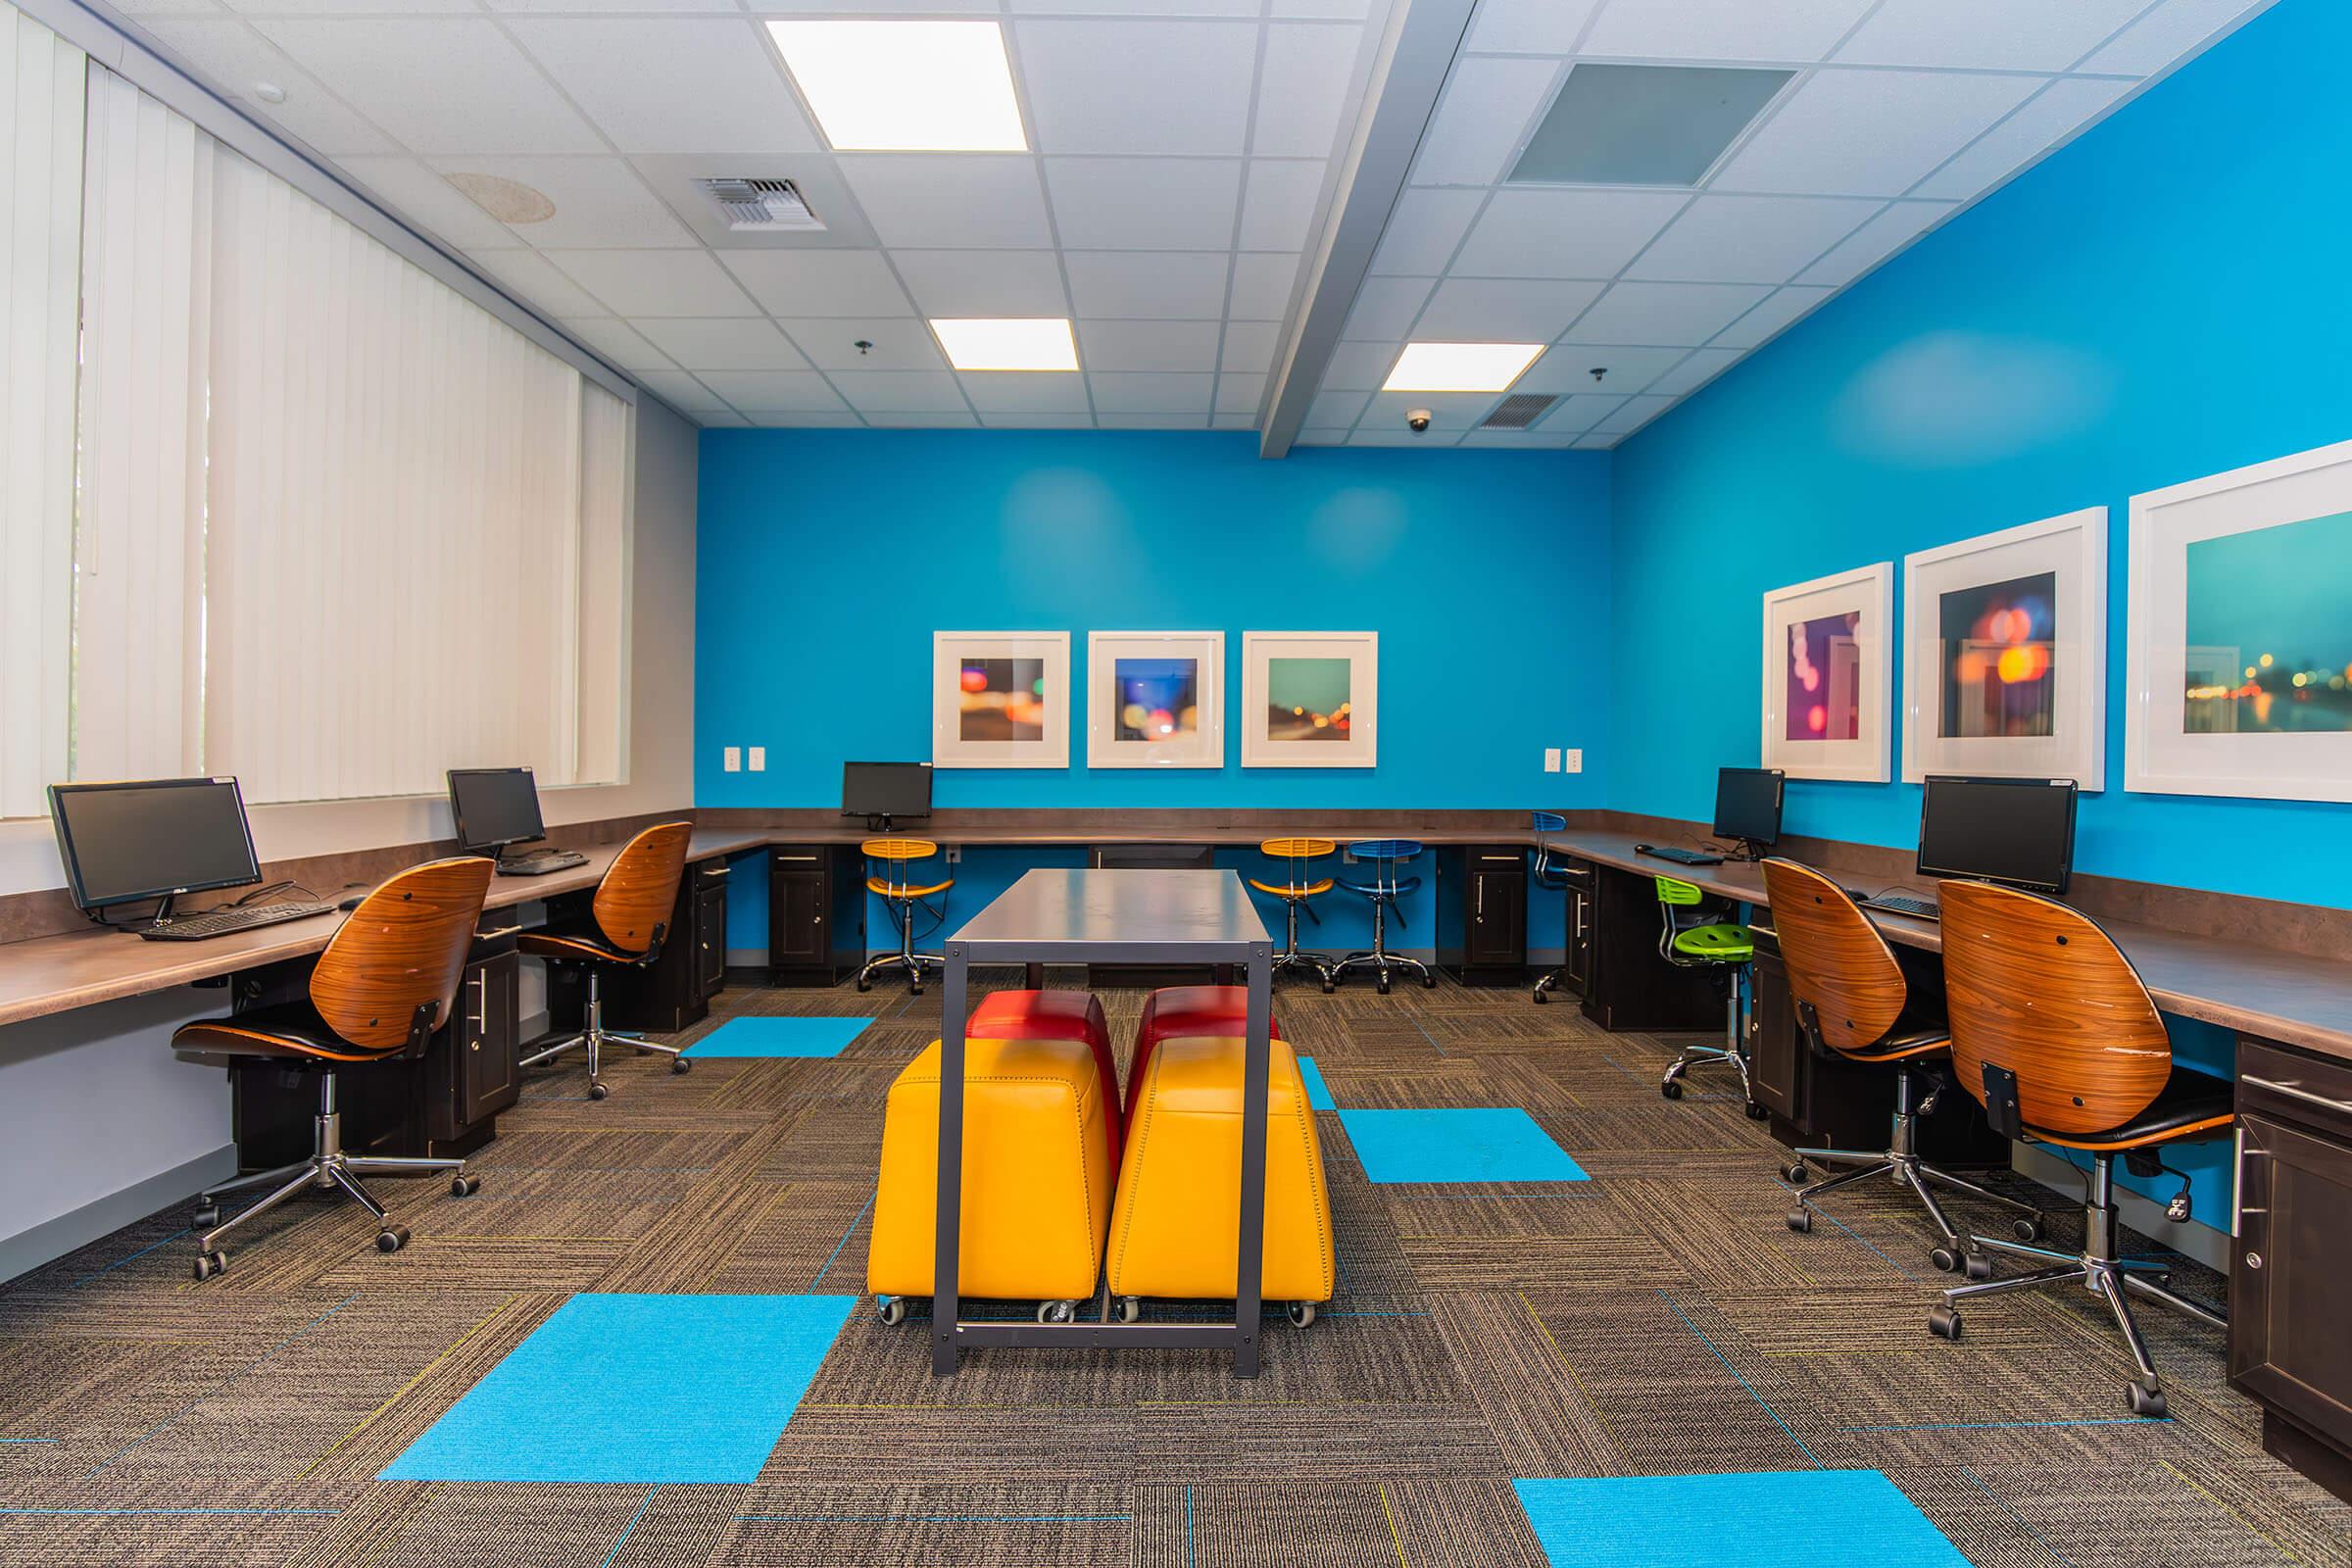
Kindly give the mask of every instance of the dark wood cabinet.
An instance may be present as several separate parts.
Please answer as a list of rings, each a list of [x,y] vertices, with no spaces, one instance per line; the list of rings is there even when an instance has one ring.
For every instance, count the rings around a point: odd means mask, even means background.
[[[1436,851],[1437,915],[1436,951],[1439,965],[1466,985],[1518,985],[1527,979],[1526,919],[1528,877],[1525,851],[1511,845],[1442,846]]]
[[[1593,915],[1592,880],[1593,868],[1587,862],[1572,862],[1568,871],[1571,880],[1567,889],[1564,924],[1563,980],[1581,997],[1588,993],[1592,982]]]
[[[1581,1004],[1585,1014],[1607,1031],[1672,1032],[1677,1031],[1721,1032],[1726,1004],[1707,971],[1671,965],[1659,953],[1662,919],[1654,878],[1596,863],[1593,870],[1590,973]]]
[[[660,955],[646,968],[610,966],[600,976],[608,1026],[657,1033],[674,1033],[702,1020],[724,983],[726,862],[714,858],[686,865]],[[556,1014],[553,992],[560,977],[569,976],[568,989],[579,989],[575,966],[551,966],[551,1015]]]
[[[862,964],[865,939],[865,893],[861,856],[855,846],[777,846],[771,853],[769,887],[769,982],[778,986],[832,987]]]
[[[2352,1065],[2243,1038],[2238,1048],[2236,1185],[2228,1360],[2232,1384],[2264,1406],[2264,1447],[2342,1496],[2352,1499],[2352,1274],[2346,1271],[2342,1249],[2352,1233]]]
[[[697,887],[694,922],[695,934],[695,978],[698,991],[706,1004],[724,990],[727,947],[727,883],[722,879]]]

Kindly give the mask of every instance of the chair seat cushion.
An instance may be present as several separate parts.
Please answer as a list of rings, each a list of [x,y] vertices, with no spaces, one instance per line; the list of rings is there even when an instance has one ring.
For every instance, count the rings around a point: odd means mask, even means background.
[[[1347,881],[1338,882],[1339,886],[1368,899],[1392,900],[1417,892],[1422,884],[1418,875],[1385,883],[1362,884]]]
[[[362,1050],[338,1036],[307,1000],[242,1012],[229,1017],[200,1020],[181,1025],[172,1035],[173,1050],[196,1054],[348,1062],[376,1060],[398,1053]]]
[[[1287,899],[1301,899],[1319,896],[1332,890],[1335,884],[1334,880],[1328,877],[1295,887],[1279,884],[1271,884],[1252,877],[1247,879],[1250,887],[1270,896]]]
[[[1949,1030],[1936,1029],[1895,1034],[1869,1047],[1841,1052],[1848,1059],[1864,1062],[1916,1060],[1948,1054],[1950,1046]]]
[[[1130,1125],[1156,1042],[1173,1037],[1244,1037],[1247,1029],[1248,989],[1243,986],[1197,985],[1161,988],[1149,995],[1138,1027],[1136,1048],[1131,1060],[1123,1105],[1123,1122]],[[1279,1018],[1269,1017],[1270,1038],[1281,1039]]]
[[[1717,923],[1683,930],[1676,935],[1673,945],[1677,951],[1695,958],[1720,962],[1741,962],[1753,959],[1753,936],[1745,926],[1730,923]]]
[[[559,961],[597,962],[630,965],[640,962],[642,955],[621,950],[592,928],[550,928],[523,931],[517,938],[517,949],[523,954]]]
[[[946,892],[954,886],[953,878],[926,885],[894,884],[878,878],[867,877],[866,886],[870,893],[887,899],[907,900],[926,898]]]
[[[2027,1125],[2026,1132],[2036,1141],[2093,1152],[2136,1148],[2156,1144],[2221,1136],[2234,1121],[2234,1097],[2231,1083],[2175,1063],[2170,1079],[2148,1106],[2121,1126],[2098,1133],[2058,1133]]]
[[[1105,1131],[1111,1166],[1115,1170],[1120,1154],[1121,1122],[1118,1073],[1106,1019],[1099,998],[1089,992],[1065,990],[1015,990],[991,993],[975,1009],[966,1027],[966,1040],[1064,1040],[1088,1044],[1099,1076],[1105,1108]]]

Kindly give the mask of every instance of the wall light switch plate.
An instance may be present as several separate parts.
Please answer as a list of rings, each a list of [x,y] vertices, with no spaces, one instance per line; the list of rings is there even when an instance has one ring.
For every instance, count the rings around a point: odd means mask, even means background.
[[[1543,765],[1544,772],[1555,773],[1561,771],[1562,760],[1562,753],[1560,748],[1544,748]]]
[[[723,770],[730,773],[740,771],[742,766],[741,747],[729,746],[724,748],[722,764]]]
[[[765,771],[766,753],[764,746],[754,746],[749,748],[748,760],[749,770],[756,772]]]
[[[1565,749],[1562,754],[1564,771],[1571,773],[1582,773],[1584,766],[1582,749]]]

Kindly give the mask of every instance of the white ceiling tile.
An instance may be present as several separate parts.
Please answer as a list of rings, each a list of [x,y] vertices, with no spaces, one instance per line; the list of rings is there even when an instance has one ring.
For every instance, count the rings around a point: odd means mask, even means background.
[[[1396,342],[1405,337],[1432,290],[1431,278],[1383,277],[1366,279],[1359,287],[1343,332],[1343,338]]]
[[[1547,343],[1559,336],[1608,286],[1594,281],[1455,278],[1441,282],[1410,333],[1416,339],[1442,341],[1491,341]]]
[[[1164,320],[1081,320],[1077,325],[1082,365],[1090,371],[1204,371],[1216,368],[1220,328],[1215,321]]]
[[[1240,374],[1226,373],[1219,376],[1215,393],[1214,412],[1230,414],[1254,414],[1260,406],[1267,377],[1262,374]]]
[[[741,15],[743,7],[731,0],[481,0],[490,12],[510,15],[619,13],[680,15],[707,14]],[[274,6],[276,0],[253,0],[254,4]],[[771,9],[755,5],[754,10]]]
[[[1246,253],[1234,257],[1229,317],[1235,319],[1282,319],[1287,316],[1298,269],[1298,255],[1289,253]]]
[[[978,421],[970,412],[960,409],[937,409],[933,410],[873,412],[867,415],[867,422],[873,426],[887,428],[969,428],[977,426]]]
[[[554,316],[593,316],[609,314],[609,306],[589,294],[538,253],[524,249],[467,249],[465,254],[475,265],[512,293],[540,310]]]
[[[1269,373],[1280,341],[1281,323],[1266,321],[1235,321],[1226,323],[1218,368],[1228,373]]]
[[[1681,281],[1784,282],[1817,259],[1879,211],[1884,204],[1873,199],[1718,195],[1699,195],[1625,272],[1626,277]]]
[[[907,298],[881,252],[841,249],[767,249],[718,252],[718,259],[767,312],[780,318],[897,316],[907,312]]]
[[[1692,392],[1744,356],[1743,351],[1711,347],[1693,350],[1684,362],[1651,382],[1647,390],[1651,393],[1679,397]]]
[[[1568,344],[1550,349],[1517,380],[1514,391],[1618,398],[1642,391],[1683,358],[1687,351],[1680,347],[1648,347],[1587,343]],[[1597,378],[1592,373],[1595,368],[1604,372]]]
[[[1095,419],[1091,413],[1025,411],[994,412],[983,410],[980,416],[981,425],[991,428],[1060,429],[1090,429],[1095,427]]]
[[[237,12],[276,16],[332,17],[362,14],[377,15],[402,14],[421,15],[444,14],[475,14],[477,8],[468,0],[225,0],[226,9]]]
[[[1822,61],[1877,0],[1612,0],[1582,51],[1591,56],[1789,63]]]
[[[539,222],[504,225],[514,237],[541,249],[693,248],[697,240],[640,179],[628,164],[616,158],[442,157],[429,160],[437,174],[487,174],[514,181],[545,195],[556,208],[553,216]]]
[[[1345,428],[1352,425],[1370,403],[1370,393],[1365,390],[1343,390],[1327,389],[1318,393],[1310,404],[1304,422],[1308,426]]]
[[[1572,445],[1576,450],[1609,450],[1614,448],[1619,438],[1613,435],[1603,435],[1596,434],[1579,437]]]
[[[757,14],[840,14],[846,12],[872,14],[911,13],[926,15],[970,14],[998,15],[1003,8],[999,0],[859,0],[854,5],[845,5],[842,0],[746,0],[746,8]],[[553,4],[563,5],[566,0],[548,0]]]
[[[1368,19],[1372,0],[1272,0],[1268,14],[1276,18],[1316,19],[1361,21]]]
[[[1623,395],[1586,392],[1566,394],[1539,422],[1538,428],[1547,433],[1574,435],[1588,430],[1621,407],[1626,400]],[[1527,389],[1523,377],[1522,390]]]
[[[862,428],[865,422],[859,415],[844,407],[821,410],[780,410],[747,406],[740,411],[756,425],[776,428]]]
[[[1465,46],[1471,52],[1564,55],[1573,52],[1599,0],[1479,0]],[[1620,7],[1636,0],[1616,0]]]
[[[337,160],[339,166],[381,201],[450,245],[466,249],[509,249],[523,243],[520,232],[495,220],[453,187],[440,174],[411,158],[347,157]]]
[[[318,151],[333,157],[396,152],[395,144],[240,19],[218,17],[200,20],[143,20],[141,27],[235,98],[239,109],[274,122]],[[256,82],[267,82],[284,91],[283,101],[271,104],[251,96]]]
[[[256,24],[267,36],[352,106],[411,150],[421,154],[587,153],[607,151],[594,132],[497,25],[482,18],[338,18],[332,20],[272,18]]]
[[[1956,69],[2060,72],[2101,46],[2145,8],[2148,0],[1970,0],[1957,6],[1950,0],[1882,0],[1882,4],[1838,50],[1835,58],[1842,63]]]
[[[1352,447],[1387,447],[1432,449],[1451,447],[1460,444],[1464,431],[1432,429],[1421,432],[1412,432],[1400,422],[1394,428],[1367,425],[1351,433],[1344,444]]]
[[[1327,364],[1321,386],[1328,391],[1369,391],[1379,387],[1394,368],[1401,352],[1401,343],[1395,341],[1344,341],[1335,346]]]
[[[1411,434],[1407,416],[1424,410],[1432,416],[1431,433],[1461,432],[1478,424],[1505,393],[1382,393],[1376,394],[1361,417],[1364,427]]]
[[[1069,291],[1079,315],[1098,318],[1216,319],[1224,314],[1231,256],[1214,252],[1070,252],[1063,259],[1068,270]]]
[[[1817,306],[1835,291],[1826,287],[1790,287],[1780,288],[1708,341],[1711,346],[1740,349],[1756,347]]]
[[[1816,73],[1714,177],[1712,190],[1868,196],[1898,196],[2030,97],[2042,83],[2034,76],[1838,69]]]
[[[1045,153],[1102,153],[1237,155],[1245,151],[1258,30],[1253,24],[1226,20],[1094,20],[1021,21],[1012,29],[1038,150]]]
[[[1840,286],[1854,280],[1955,210],[1951,203],[1906,201],[1893,203],[1794,280],[1802,283]]]
[[[1483,191],[1464,188],[1409,188],[1400,195],[1389,219],[1369,270],[1374,275],[1436,275],[1444,273],[1487,196]]]
[[[226,9],[218,0],[118,0],[113,9],[129,18],[142,19],[153,17],[209,15],[218,16]]]
[[[1220,413],[1211,414],[1210,428],[1216,430],[1250,430],[1256,427],[1256,415],[1254,409],[1248,412]]]
[[[745,370],[787,370],[807,368],[808,362],[774,325],[763,319],[733,318],[640,318],[630,323],[636,331],[682,368],[691,371]]]
[[[765,413],[841,410],[844,406],[819,373],[806,369],[774,369],[770,370],[712,370],[700,377],[715,392],[742,409],[757,409]]]
[[[1097,426],[1105,429],[1201,429],[1206,427],[1206,416],[1199,413],[1172,411],[1161,413],[1102,413],[1097,416]]]
[[[842,397],[863,413],[911,414],[967,411],[967,406],[956,375],[947,371],[884,371],[860,370],[831,372],[829,378]]]
[[[1260,14],[1259,0],[1004,0],[1004,8],[1016,16],[1165,17],[1170,15],[1254,19]],[[996,0],[980,0],[989,9],[996,10]],[[817,8],[817,0],[807,0],[812,9]],[[900,0],[913,6],[917,0]]]
[[[1546,59],[1467,57],[1456,60],[1442,101],[1421,141],[1411,175],[1414,184],[1490,185],[1504,176],[1505,163],[1547,99],[1558,69],[1557,63]]]
[[[1026,156],[895,154],[839,157],[838,166],[878,237],[889,247],[1044,249],[1054,244],[1034,159]]]
[[[595,124],[624,153],[722,153],[745,155],[814,152],[820,145],[755,24],[738,19],[568,18],[560,20],[520,19],[509,24],[513,32]]]
[[[722,409],[693,413],[692,417],[697,425],[704,428],[742,428],[751,426],[756,422],[732,411]]]
[[[1254,250],[1302,250],[1307,244],[1324,176],[1323,163],[1255,160],[1248,167],[1238,247]]]
[[[1622,437],[1634,432],[1673,405],[1675,397],[1661,396],[1633,396],[1614,413],[1595,425],[1592,433],[1595,435]]]
[[[1326,159],[1333,155],[1343,122],[1362,29],[1311,24],[1278,24],[1268,25],[1250,149],[1255,156]]]
[[[2080,70],[2146,76],[2164,70],[2177,61],[2209,45],[2215,35],[2247,15],[2266,9],[2273,0],[2167,0],[2083,62]]]
[[[682,371],[652,370],[639,373],[638,379],[675,408],[690,414],[724,412],[724,401],[706,387],[695,377]]]
[[[1766,287],[1746,285],[1623,282],[1613,285],[1574,327],[1571,338],[1578,343],[1694,346],[1702,344],[1770,292]]]
[[[671,361],[626,322],[611,318],[565,318],[559,323],[571,335],[621,368],[632,372],[675,368]]]
[[[1058,257],[1052,251],[982,250],[895,250],[890,257],[922,314],[933,318],[1068,317],[1071,313]]]
[[[781,318],[779,323],[813,365],[823,370],[945,370],[948,366],[926,321],[909,315],[884,318]],[[872,346],[861,352],[856,345],[861,340]]]
[[[1617,274],[1690,199],[1685,195],[1668,193],[1545,189],[1505,189],[1497,191],[1462,245],[1452,270],[1465,275],[1536,277],[1611,277]]]
[[[1574,435],[1569,433],[1551,434],[1541,430],[1488,429],[1473,429],[1462,435],[1457,445],[1466,448],[1490,448],[1507,450],[1533,450],[1565,448],[1573,443]]]
[[[1054,372],[967,372],[958,377],[972,406],[986,416],[993,414],[1043,413],[1086,415],[1089,408],[1084,378],[1077,374]]]
[[[571,250],[541,253],[603,302],[612,313],[627,317],[752,317],[760,314],[753,302],[708,253],[696,251],[639,250]]]
[[[1215,377],[1206,373],[1154,373],[1090,372],[1088,376],[1098,416],[1120,414],[1206,414],[1210,408]]]
[[[1913,196],[1968,200],[1994,185],[2020,167],[2061,143],[2137,85],[2135,81],[2107,78],[2064,78],[2054,81],[2022,108],[1981,137],[1914,189]]]
[[[1049,158],[1044,161],[1061,245],[1071,249],[1231,250],[1242,167],[1239,162],[1186,159]]]

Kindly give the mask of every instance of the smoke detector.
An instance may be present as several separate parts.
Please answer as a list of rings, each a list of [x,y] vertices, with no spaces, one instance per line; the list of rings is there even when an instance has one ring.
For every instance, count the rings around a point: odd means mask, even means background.
[[[784,178],[715,177],[696,181],[713,201],[731,231],[775,231],[823,232],[827,226],[813,212],[794,181]]]

